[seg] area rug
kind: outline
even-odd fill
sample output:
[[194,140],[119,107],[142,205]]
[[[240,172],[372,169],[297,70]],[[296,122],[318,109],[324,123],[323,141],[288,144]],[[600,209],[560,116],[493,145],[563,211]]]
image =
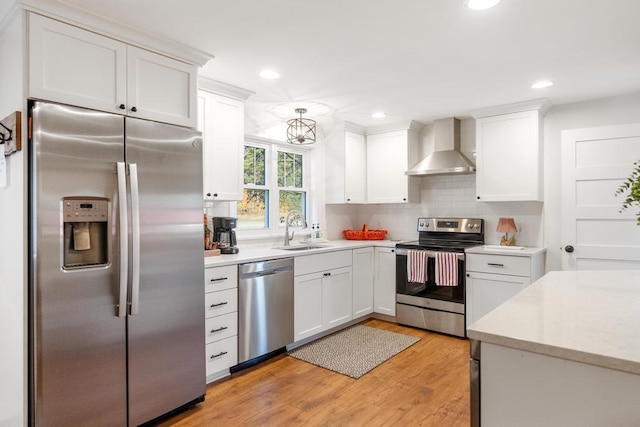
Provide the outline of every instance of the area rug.
[[392,357],[419,341],[419,338],[409,336],[362,325],[355,325],[297,348],[287,353],[292,357],[339,373],[357,379]]

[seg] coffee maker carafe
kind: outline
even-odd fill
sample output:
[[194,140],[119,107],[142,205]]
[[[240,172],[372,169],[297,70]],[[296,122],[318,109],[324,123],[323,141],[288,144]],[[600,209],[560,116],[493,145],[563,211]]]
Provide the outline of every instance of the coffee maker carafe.
[[221,254],[236,254],[240,251],[237,246],[235,231],[233,230],[236,226],[237,218],[233,217],[212,217],[212,223],[214,230],[214,239],[218,244],[218,248]]

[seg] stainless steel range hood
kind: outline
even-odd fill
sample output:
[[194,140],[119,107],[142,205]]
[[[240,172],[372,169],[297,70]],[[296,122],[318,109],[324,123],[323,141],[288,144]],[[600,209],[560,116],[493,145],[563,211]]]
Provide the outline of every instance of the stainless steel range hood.
[[455,118],[448,118],[434,121],[434,152],[408,170],[405,175],[416,176],[452,174],[464,174],[475,173],[475,165],[460,152],[460,121]]

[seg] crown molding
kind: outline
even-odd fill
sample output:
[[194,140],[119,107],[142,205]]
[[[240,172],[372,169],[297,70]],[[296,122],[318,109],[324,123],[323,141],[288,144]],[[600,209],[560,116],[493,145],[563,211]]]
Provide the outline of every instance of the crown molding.
[[368,127],[365,130],[367,135],[369,135],[394,131],[410,131],[419,133],[425,125],[421,123],[413,120],[410,121],[400,122],[388,124],[385,124]]
[[363,135],[365,134],[366,130],[364,127],[351,122],[344,122],[344,130],[349,131]]
[[110,18],[70,5],[62,0],[17,0],[18,6],[26,11],[40,14],[126,43],[138,47],[165,55],[169,57],[201,67],[214,57],[214,55],[169,39],[164,38],[149,32],[143,31]]
[[469,111],[470,115],[475,119],[505,114],[536,110],[538,110],[541,116],[545,115],[547,111],[552,105],[548,99],[544,98],[543,98],[515,103],[489,107]]
[[212,79],[202,76],[198,76],[198,89],[199,89],[215,93],[221,95],[233,98],[240,101],[246,101],[251,95],[255,94],[255,92]]

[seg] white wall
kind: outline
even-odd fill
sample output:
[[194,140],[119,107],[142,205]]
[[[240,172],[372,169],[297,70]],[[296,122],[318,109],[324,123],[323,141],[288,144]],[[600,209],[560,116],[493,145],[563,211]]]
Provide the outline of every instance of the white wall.
[[561,217],[561,190],[560,186],[561,174],[561,130],[640,122],[640,93],[625,95],[584,102],[555,106],[549,110],[545,118],[544,128],[545,202],[544,210],[545,222],[545,241],[547,249],[547,270],[561,270],[561,248],[570,242],[562,242]]
[[[8,186],[0,189],[0,302],[0,340],[2,347],[0,354],[0,426],[14,426],[26,425],[27,402],[26,397],[27,366],[26,361],[27,320],[26,301],[27,292],[26,279],[26,190],[26,130],[23,134],[23,150],[6,158],[8,173]],[[0,21],[0,50],[3,60],[0,69],[0,119],[16,111],[23,111],[23,130],[25,121],[22,64],[22,15],[14,9],[9,18]]]

